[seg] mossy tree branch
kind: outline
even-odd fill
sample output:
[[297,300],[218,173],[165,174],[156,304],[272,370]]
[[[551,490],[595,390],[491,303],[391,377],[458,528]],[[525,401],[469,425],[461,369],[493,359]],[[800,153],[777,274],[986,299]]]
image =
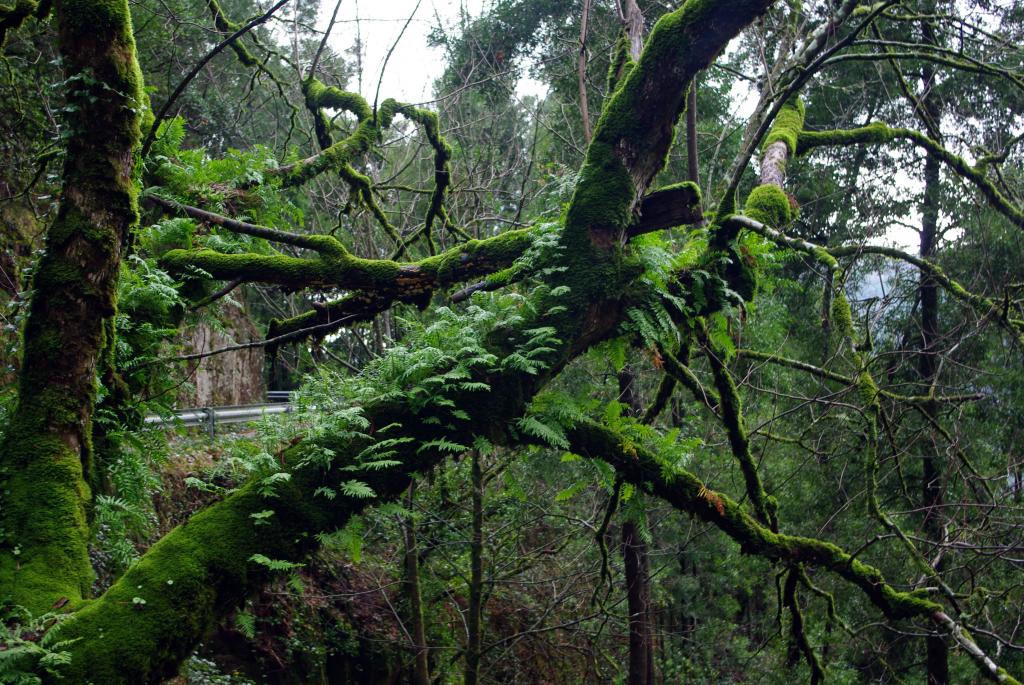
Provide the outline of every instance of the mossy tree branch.
[[903,261],[927,273],[951,296],[972,309],[982,318],[994,321],[1019,343],[1024,344],[1024,320],[1012,316],[1008,297],[999,302],[989,297],[970,292],[938,266],[927,260],[895,248],[873,245],[854,245],[825,248],[801,239],[791,237],[750,217],[735,215],[726,221],[735,224],[737,230],[742,228],[759,234],[775,243],[814,257],[818,261],[848,257],[871,254],[875,254]]
[[[415,233],[415,238],[424,237],[431,255],[438,253],[432,231],[435,221],[444,217],[444,203],[450,183],[450,168],[451,148],[440,132],[440,125],[437,113],[390,99],[383,102],[376,114],[362,95],[323,84],[311,75],[302,84],[306,105],[314,117],[321,151],[301,161],[285,166],[274,172],[286,187],[302,185],[326,170],[336,170],[350,186],[358,201],[369,209],[378,222],[398,246],[396,258],[405,254],[407,243],[403,241],[374,198],[371,180],[352,166],[352,161],[369,151],[391,125],[395,115],[401,114],[418,126],[434,151],[435,181],[422,229]],[[347,111],[355,115],[358,123],[352,134],[338,142],[334,141],[324,113],[325,109]]]
[[[763,92],[745,131],[742,149],[730,168],[728,189],[721,200],[718,215],[732,213],[741,179],[753,155],[774,126],[777,118],[783,110],[821,68],[825,61],[847,47],[888,8],[896,4],[898,0],[885,0],[866,7],[860,5],[859,0],[843,0],[831,17],[812,33],[796,51],[792,59],[780,66],[784,73],[776,69],[776,76],[780,76],[779,82],[772,84],[766,81],[765,85],[772,87]],[[849,23],[855,17],[859,20],[846,35],[836,40],[835,28]]]
[[331,236],[300,234],[292,233],[240,221],[156,195],[150,194],[143,198],[145,202],[156,205],[173,212],[179,213],[209,224],[220,226],[233,232],[314,251],[330,256],[347,254],[347,251],[339,241]]
[[[230,35],[239,30],[240,25],[230,20],[226,15],[218,0],[206,0],[208,8],[217,30],[226,35]],[[249,51],[242,42],[240,39],[233,40],[230,44],[231,49],[236,55],[240,63],[247,67],[253,67],[257,65],[258,61]]]
[[[912,563],[928,578],[935,582],[956,608],[956,598],[953,592],[898,524],[882,508],[877,495],[879,462],[878,447],[878,427],[882,417],[882,410],[879,398],[881,393],[869,369],[870,359],[856,344],[855,333],[849,301],[844,291],[843,274],[835,257],[827,250],[801,240],[788,240],[788,245],[812,257],[833,273],[832,318],[838,355],[848,363],[856,375],[856,386],[859,397],[867,433],[865,448],[865,473],[868,513],[900,541]],[[751,221],[747,217],[729,218],[742,224]]]
[[702,200],[699,186],[692,182],[682,182],[653,191],[642,198],[637,213],[637,217],[627,230],[627,236],[632,237],[673,227],[698,224],[703,221]]
[[[844,290],[844,275],[836,258],[826,250],[803,241],[789,241],[790,246],[803,252],[815,259],[831,273],[831,318],[834,325],[834,339],[837,355],[853,368],[866,428],[865,461],[868,512],[887,530],[898,538],[913,563],[929,578],[937,583],[956,608],[955,595],[902,529],[881,507],[877,493],[879,460],[878,449],[878,426],[883,417],[879,399],[880,391],[869,369],[871,359],[857,346],[850,304]],[[735,237],[747,221],[780,235],[778,231],[765,226],[757,218],[780,229],[791,216],[785,194],[773,181],[756,186],[747,201],[747,217],[728,217],[718,225],[714,239],[719,242]],[[802,110],[797,99],[786,104],[794,110],[791,116],[776,120],[773,129],[783,129],[776,139],[787,144],[785,149],[779,144],[776,164],[784,166],[792,149],[792,143],[799,152],[799,139],[804,136]],[[744,468],[749,492],[752,481]]]
[[665,372],[678,383],[689,390],[696,400],[712,411],[721,403],[719,395],[714,389],[705,387],[691,369],[688,364],[666,350],[661,351]]
[[[275,285],[294,290],[309,288],[334,288],[408,296],[429,294],[433,290],[492,273],[510,265],[526,251],[534,237],[529,229],[519,229],[491,238],[466,242],[437,255],[414,262],[400,262],[359,258],[350,254],[339,241],[327,235],[297,236],[293,243],[319,252],[315,257],[299,257],[248,253],[226,254],[207,249],[167,251],[160,262],[171,271],[184,272],[197,267],[219,280],[242,280]],[[278,242],[286,242],[278,232],[266,229]],[[253,234],[251,225],[242,232]]]
[[879,570],[855,558],[836,545],[816,539],[773,532],[746,513],[741,505],[726,494],[710,490],[694,475],[677,467],[667,465],[654,453],[608,428],[593,422],[580,422],[567,433],[572,451],[582,456],[606,461],[626,480],[646,493],[660,497],[680,511],[686,512],[717,527],[739,544],[742,552],[793,566],[800,565],[814,566],[827,570],[856,587],[890,620],[925,619],[947,633],[957,641],[987,679],[1006,685],[1020,685],[1018,681],[992,661],[958,622],[948,616],[942,606],[913,592],[898,591],[888,583]]
[[[798,360],[750,349],[738,349],[735,354],[739,358],[748,358],[805,372],[823,379],[839,383],[849,387],[856,386],[857,379]],[[982,393],[972,393],[953,395],[906,395],[889,391],[881,388],[878,392],[883,396],[896,401],[914,405],[923,405],[931,403],[948,403],[955,404],[980,400],[987,396]]]
[[313,309],[286,319],[272,319],[267,331],[268,349],[272,351],[288,343],[312,337],[322,338],[344,327],[367,321],[398,303],[414,304],[421,306],[429,300],[430,292],[407,291],[400,293],[358,293],[317,305]]
[[924,134],[910,129],[893,128],[879,121],[867,126],[853,129],[817,132],[801,131],[796,154],[804,155],[820,147],[871,144],[878,145],[900,140],[909,141],[937,157],[956,174],[976,187],[988,201],[991,206],[1019,228],[1024,228],[1024,210],[1001,192],[986,176],[983,170],[973,166]]
[[854,52],[834,56],[823,62],[824,67],[855,61],[904,60],[932,63],[953,68],[960,71],[993,77],[1011,82],[1018,90],[1024,91],[1024,79],[1019,72],[972,57],[964,52],[925,43],[911,43],[889,40],[878,39],[874,40],[858,40],[851,44],[852,47],[869,47],[882,48],[882,52]]
[[[332,124],[325,110],[329,109],[349,112],[354,115],[360,124],[372,118],[373,114],[369,105],[360,94],[342,90],[332,86],[327,86],[311,75],[302,82],[305,105],[313,117],[315,132],[321,151],[331,148],[335,143],[332,133]],[[349,162],[342,162],[337,169],[339,176],[349,185],[354,203],[363,205],[368,209],[381,227],[398,247],[395,259],[405,255],[405,244],[398,232],[375,200],[371,178],[357,171]],[[325,32],[324,41],[328,38]],[[321,42],[321,50],[325,43]]]
[[[688,83],[697,69],[705,67],[736,33],[766,9],[771,1],[692,0],[660,21],[639,61],[602,115],[560,237],[561,249],[548,285],[568,288],[568,295],[541,297],[535,315],[522,324],[523,330],[550,325],[558,339],[548,357],[549,367],[534,376],[514,369],[480,370],[490,393],[466,391],[450,400],[470,418],[453,417],[463,435],[485,435],[500,441],[506,423],[522,415],[528,400],[569,361],[614,332],[622,312],[624,291],[637,272],[624,260],[620,242],[606,238],[620,236],[633,222],[634,208],[664,161]],[[100,598],[78,610],[62,627],[62,638],[83,638],[73,644],[69,682],[152,683],[172,673],[214,622],[225,615],[266,578],[262,569],[247,561],[255,553],[298,562],[316,546],[315,532],[337,528],[370,502],[341,496],[332,500],[312,494],[338,477],[349,478],[362,444],[347,440],[327,446],[337,455],[328,470],[312,465],[293,469],[269,499],[257,481],[197,515],[150,548],[137,563]],[[405,402],[367,407],[363,412],[373,426],[401,425],[400,434],[413,439],[400,450],[401,472],[382,471],[361,474],[380,499],[397,497],[408,485],[408,474],[430,468],[445,456],[429,442],[444,436],[445,429],[417,420],[415,411]],[[403,266],[436,280],[461,271],[481,247],[498,245],[482,240],[411,265],[388,262],[374,266],[341,256],[332,267],[352,266],[359,276],[345,281],[354,286],[404,278]],[[283,281],[293,269],[306,276],[311,263],[324,270],[324,258],[271,263],[210,253],[176,253],[182,263],[201,254],[209,265],[255,278],[257,266],[273,266]],[[301,443],[286,459],[293,467],[318,446]],[[491,341],[499,358],[512,337],[524,332],[506,331]],[[316,160],[289,170],[300,178],[326,161]],[[272,506],[275,514],[267,524],[259,527],[254,516]],[[514,234],[500,245],[528,239]],[[341,143],[349,149],[362,143]]]
[[797,648],[803,655],[811,671],[811,685],[816,685],[824,681],[825,677],[824,668],[811,646],[806,634],[803,614],[796,591],[798,582],[803,574],[802,569],[796,564],[787,571],[782,597],[782,605],[789,608],[791,637]]
[[698,328],[698,337],[705,350],[715,384],[718,391],[718,403],[721,420],[726,429],[732,453],[739,465],[744,478],[747,495],[750,499],[758,519],[774,531],[778,532],[777,504],[774,498],[767,494],[760,479],[750,446],[742,410],[742,403],[734,379],[724,363],[720,350],[715,349],[703,328]]
[[[471,240],[464,245],[448,250],[437,258],[443,262],[451,255],[459,254],[460,268],[438,271],[444,275],[433,282],[424,279],[413,263],[406,263],[401,286],[396,282],[377,282],[372,288],[364,283],[361,292],[317,306],[312,310],[286,320],[274,320],[267,336],[276,339],[275,345],[307,337],[311,328],[319,335],[329,334],[333,330],[328,324],[333,321],[338,328],[367,320],[398,303],[425,304],[435,290],[487,274],[488,278],[454,294],[453,301],[462,301],[474,292],[503,288],[529,272],[502,278],[503,271],[524,254],[536,229],[522,229],[481,241]],[[232,259],[221,260],[211,251],[173,251],[164,257],[166,267],[185,271],[191,266],[201,268],[213,276],[233,283],[258,282],[293,288],[331,286],[353,290],[360,276],[330,281],[328,264],[341,260],[355,270],[386,271],[396,263],[386,260],[348,260],[350,256],[342,244],[331,236],[294,234],[233,219],[155,195],[148,195],[145,200],[166,209],[239,233],[318,252],[322,259],[283,258],[264,255],[224,255]],[[642,199],[638,217],[628,230],[631,236],[698,221],[701,217],[699,189],[688,182],[656,190]],[[472,268],[469,253],[479,250],[495,256]],[[430,266],[435,262],[428,258],[425,263]]]
[[688,84],[699,71],[707,67],[722,48],[721,36],[734,34],[773,3],[769,0],[745,0],[731,3],[731,11],[723,12],[722,4],[705,0],[693,0],[658,21],[636,65],[626,73],[603,110],[581,172],[580,182],[568,215],[567,231],[583,230],[600,242],[616,241],[632,222],[632,214],[656,173],[661,170],[673,138],[673,128],[685,106],[686,92],[675,84]]
[[[297,446],[283,457],[291,466],[289,480],[281,480],[270,489],[259,481],[251,482],[221,502],[204,510],[154,544],[101,598],[78,609],[62,627],[62,639],[81,638],[71,646],[72,662],[63,677],[70,683],[101,682],[111,684],[157,683],[175,675],[179,664],[220,617],[268,580],[267,569],[249,560],[257,553],[276,560],[300,561],[317,546],[317,532],[335,530],[372,503],[398,498],[408,487],[412,473],[430,468],[448,454],[438,449],[417,449],[426,443],[444,437],[444,432],[411,418],[406,407],[380,406],[367,408],[365,415],[374,426],[388,426],[397,418],[404,421],[402,431],[413,439],[397,457],[403,461],[402,469],[360,470],[353,456],[375,439],[371,428],[369,440],[320,441],[318,448],[334,450],[338,456],[327,470],[315,464],[298,466],[314,446],[308,443]],[[354,476],[374,490],[374,498],[350,497],[340,494],[332,498],[313,494],[318,488],[334,486]],[[255,514],[273,510],[271,520],[262,526]]]

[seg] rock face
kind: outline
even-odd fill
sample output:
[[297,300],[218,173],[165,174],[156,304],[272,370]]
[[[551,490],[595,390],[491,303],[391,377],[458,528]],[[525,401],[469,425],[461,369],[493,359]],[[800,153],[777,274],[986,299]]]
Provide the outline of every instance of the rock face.
[[[263,403],[266,389],[263,372],[265,354],[262,347],[254,347],[249,349],[227,352],[198,360],[189,368],[191,388],[185,389],[177,396],[178,407],[196,407]],[[204,321],[188,329],[183,335],[184,353],[206,352],[259,339],[261,334],[245,311],[237,305],[226,303],[221,307],[217,322],[213,325]]]

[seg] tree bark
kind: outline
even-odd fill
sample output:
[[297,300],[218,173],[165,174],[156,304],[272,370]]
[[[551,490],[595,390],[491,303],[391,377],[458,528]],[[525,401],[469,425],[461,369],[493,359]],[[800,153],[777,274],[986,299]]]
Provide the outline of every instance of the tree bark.
[[36,270],[29,316],[24,331],[24,357],[19,379],[19,397],[0,456],[2,527],[8,535],[0,552],[0,586],[10,591],[15,602],[40,612],[64,597],[74,602],[87,595],[93,576],[87,552],[88,530],[86,512],[90,497],[88,482],[92,475],[92,423],[98,371],[111,366],[118,272],[123,248],[138,217],[135,157],[140,139],[140,117],[147,104],[138,67],[129,10],[126,0],[66,0],[56,2],[59,47],[66,76],[68,103],[76,108],[69,120],[61,206],[46,238],[46,251]]
[[644,33],[644,16],[636,1],[637,0],[624,0],[622,23],[629,43],[629,52],[631,59],[635,61],[639,59],[643,47]]
[[[429,656],[427,644],[420,585],[419,554],[416,532],[415,522],[411,513],[402,520],[404,543],[404,564],[405,574],[403,586],[408,613],[407,620],[409,625],[414,657],[411,681],[413,685],[430,685]],[[415,482],[411,482],[407,490],[406,499],[406,508],[411,512],[414,504],[415,490]]]
[[[924,516],[923,529],[926,539],[942,546],[944,535],[943,512],[944,464],[932,434],[928,431],[922,461],[922,489],[921,493]],[[917,364],[921,382],[931,390],[937,378],[938,368],[939,310],[938,285],[928,271],[921,271],[919,289],[921,320],[921,349],[917,356]],[[939,161],[928,153],[925,164],[925,186],[919,256],[931,262],[936,254],[940,170]],[[942,635],[932,635],[927,638],[927,685],[949,685],[948,646]],[[928,418],[935,420],[937,416],[937,402],[928,402],[922,408]],[[941,561],[936,566],[936,571],[940,571]]]
[[698,82],[695,77],[691,82],[688,92],[688,100],[686,112],[687,144],[688,181],[699,185],[699,153],[697,135],[697,86]]
[[649,590],[646,572],[647,562],[647,551],[634,522],[627,521],[622,524],[622,544],[626,585],[629,634],[629,645],[627,679],[627,685],[650,685],[651,663],[651,644],[649,626]]
[[479,671],[482,643],[483,554],[483,494],[484,484],[479,450],[473,450],[471,458],[471,488],[472,524],[470,544],[470,577],[468,597],[467,636],[465,685],[477,685],[479,681]]
[[[651,626],[649,567],[647,548],[634,522],[626,520],[622,525],[622,548],[627,599],[629,643],[627,678],[627,685],[652,685],[654,671]],[[629,414],[635,417],[641,416],[643,410],[636,391],[635,374],[627,364],[618,375],[620,402],[627,405]]]
[[[921,347],[917,358],[920,381],[927,386],[926,392],[932,392],[938,376],[939,314],[939,286],[931,272],[921,270],[919,278],[919,293],[921,317]],[[922,461],[922,499],[925,537],[941,547],[945,535],[942,508],[944,497],[944,464],[933,434],[929,429]],[[919,256],[926,261],[934,261],[937,251],[941,190],[940,160],[929,151],[925,158],[924,179],[925,183],[919,247]],[[949,649],[944,637],[935,633],[926,638],[927,655],[926,664],[928,685],[946,685],[950,682],[948,665]],[[939,125],[941,110],[932,92],[935,82],[935,71],[932,65],[925,64],[922,68],[922,90],[918,114],[933,135],[940,135]],[[925,42],[935,44],[937,39],[929,22],[923,22],[922,32]],[[929,419],[935,421],[937,417],[937,404],[930,402],[922,408]],[[941,557],[935,569],[941,571]]]
[[585,142],[589,144],[592,138],[586,81],[587,51],[586,45],[590,10],[592,0],[583,0],[581,20],[577,74],[580,105],[584,137]]

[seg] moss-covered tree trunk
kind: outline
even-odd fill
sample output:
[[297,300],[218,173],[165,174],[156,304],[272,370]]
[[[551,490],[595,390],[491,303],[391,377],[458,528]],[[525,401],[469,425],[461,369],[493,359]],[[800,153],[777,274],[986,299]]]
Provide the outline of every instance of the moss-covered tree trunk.
[[[37,283],[41,285],[29,327],[23,399],[5,459],[16,507],[5,506],[5,527],[25,542],[18,558],[7,547],[3,563],[4,589],[19,581],[18,598],[44,610],[60,597],[81,598],[89,582],[85,519],[89,424],[96,370],[114,309],[114,288],[121,243],[136,217],[132,175],[141,93],[134,57],[127,4],[124,0],[73,0],[57,6],[65,55],[76,88],[89,87],[70,144],[64,205]],[[102,596],[79,607],[61,627],[61,639],[74,639],[63,683],[156,683],[173,674],[208,631],[269,577],[266,569],[249,560],[256,554],[277,560],[301,561],[317,546],[316,532],[336,529],[373,501],[398,499],[410,484],[410,474],[437,466],[448,454],[436,445],[446,437],[445,428],[420,421],[410,401],[388,398],[367,404],[364,413],[371,426],[389,426],[388,438],[409,438],[396,453],[402,469],[359,472],[376,498],[314,496],[323,485],[349,479],[371,437],[322,439],[336,456],[329,469],[301,465],[307,445],[299,444],[285,456],[292,478],[277,484],[269,498],[254,481],[198,514],[156,543]],[[552,328],[558,341],[546,356],[547,370],[534,376],[499,363],[480,371],[479,380],[489,385],[490,393],[467,391],[448,398],[465,413],[463,433],[509,440],[508,424],[521,417],[533,395],[571,360],[616,331],[632,282],[641,268],[624,246],[641,200],[665,161],[685,99],[685,86],[744,27],[764,12],[772,0],[692,0],[657,23],[640,59],[628,67],[597,123],[547,278],[553,294],[537,297],[536,314],[488,343],[498,360],[507,356],[515,339],[539,328]],[[53,362],[57,350],[67,357]]]
[[2,527],[5,533],[0,554],[0,587],[18,603],[34,611],[43,611],[63,598],[76,602],[87,594],[93,577],[87,553],[87,514],[92,451],[91,422],[97,387],[97,372],[110,350],[116,301],[116,285],[122,249],[138,216],[134,169],[144,101],[127,0],[57,0],[56,9],[60,50],[66,75],[67,118],[64,124],[68,134],[60,210],[46,237],[46,249],[35,276],[30,311],[24,333],[24,356],[19,382],[19,398],[0,457],[3,478]]

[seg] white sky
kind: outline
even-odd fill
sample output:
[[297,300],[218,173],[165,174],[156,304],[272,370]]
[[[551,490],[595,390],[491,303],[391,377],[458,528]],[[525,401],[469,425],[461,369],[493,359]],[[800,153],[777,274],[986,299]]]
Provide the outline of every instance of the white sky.
[[[369,101],[373,101],[385,57],[411,16],[408,27],[392,53],[381,81],[380,99],[391,97],[408,102],[420,102],[433,99],[433,81],[443,73],[443,49],[428,47],[427,33],[440,22],[445,28],[456,24],[462,11],[478,17],[487,0],[421,0],[417,10],[417,0],[341,0],[341,5],[329,43],[337,52],[342,53],[352,48],[360,35],[364,46],[362,85],[354,80],[348,87],[358,89]],[[335,0],[321,0],[320,30],[327,26],[335,4]]]
[[[361,36],[363,45],[362,84],[355,79],[348,85],[372,102],[383,70],[379,99],[394,98],[411,104],[434,100],[433,81],[442,75],[444,67],[444,49],[428,47],[427,34],[439,24],[447,29],[457,26],[463,13],[473,18],[479,16],[492,0],[365,0],[342,0],[329,43],[334,50],[354,62],[354,55],[347,53]],[[547,90],[544,85],[525,76],[517,89],[518,95],[543,95]],[[318,30],[327,28],[336,0],[321,0]],[[384,59],[394,44],[395,47],[384,70]],[[408,27],[401,33],[408,20]]]

